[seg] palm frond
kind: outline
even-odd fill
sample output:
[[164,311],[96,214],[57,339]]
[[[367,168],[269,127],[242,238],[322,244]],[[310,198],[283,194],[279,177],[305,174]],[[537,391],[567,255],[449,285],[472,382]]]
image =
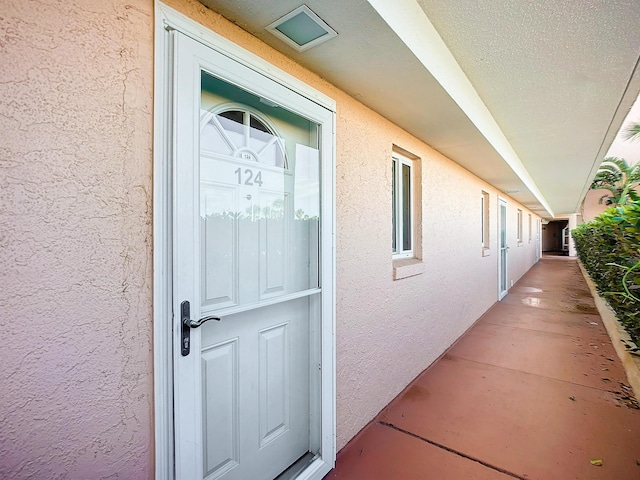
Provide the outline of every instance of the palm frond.
[[593,179],[590,189],[595,190],[606,190],[612,193],[601,196],[598,203],[601,204],[606,200],[606,205],[613,205],[626,204],[629,200],[636,202],[638,196],[634,189],[637,188],[640,181],[640,163],[630,166],[625,159],[616,157],[606,157],[600,166]]
[[627,194],[629,198],[632,202],[638,202],[640,199],[640,194],[637,193],[632,187],[627,193]]
[[632,123],[623,130],[622,135],[624,139],[629,140],[640,140],[640,123]]
[[616,157],[606,157],[599,168],[601,169],[606,167],[607,168],[616,168],[622,171],[628,171],[630,167],[628,163],[624,158]]

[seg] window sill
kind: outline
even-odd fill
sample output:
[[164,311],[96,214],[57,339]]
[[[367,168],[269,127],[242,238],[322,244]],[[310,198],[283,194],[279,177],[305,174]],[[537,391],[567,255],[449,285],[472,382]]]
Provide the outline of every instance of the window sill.
[[483,247],[482,250],[482,257],[486,257],[491,255],[491,250],[489,248]]
[[397,259],[393,260],[393,280],[397,280],[417,275],[424,273],[425,269],[424,263],[420,260],[416,258],[406,258],[404,259]]

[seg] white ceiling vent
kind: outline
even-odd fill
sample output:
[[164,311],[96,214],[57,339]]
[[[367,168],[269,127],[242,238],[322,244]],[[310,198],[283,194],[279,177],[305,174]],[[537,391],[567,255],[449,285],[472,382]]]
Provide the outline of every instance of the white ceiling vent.
[[338,34],[318,16],[305,5],[302,5],[286,15],[280,18],[266,27],[266,29],[279,38],[298,51],[302,52],[320,44],[336,36]]

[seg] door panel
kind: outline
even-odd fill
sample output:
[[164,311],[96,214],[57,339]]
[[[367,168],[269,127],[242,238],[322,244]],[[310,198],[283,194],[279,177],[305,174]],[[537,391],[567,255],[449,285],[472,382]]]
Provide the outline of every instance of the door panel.
[[281,434],[289,427],[289,399],[290,389],[288,361],[289,354],[288,343],[288,324],[268,328],[259,333],[259,348],[260,374],[259,378],[260,430],[260,447],[262,447]]
[[260,222],[260,249],[263,253],[260,258],[260,295],[261,299],[287,293],[287,260],[289,256],[288,233],[290,229],[289,217],[283,213],[289,211],[289,195],[283,192],[269,191],[262,191],[260,197],[260,204],[263,212],[268,212]]
[[234,340],[229,342],[203,349],[202,358],[203,398],[204,463],[205,476],[226,471],[236,466],[239,460],[238,402],[238,341]]
[[[205,464],[205,472],[209,471],[210,478],[235,479],[272,479],[309,450],[309,383],[308,378],[309,350],[308,346],[310,305],[307,297],[223,317],[220,323],[206,323],[200,328],[202,337],[204,445],[208,456],[212,450],[214,461]],[[209,366],[217,372],[209,375]],[[236,445],[239,449],[239,455],[234,455]]]
[[[320,179],[322,123],[330,118],[330,113],[318,105],[181,35],[176,36],[176,86],[174,270],[175,312],[183,299],[190,302],[192,320],[214,315],[218,318],[188,329],[190,353],[183,356],[185,338],[176,338],[175,369],[175,390],[176,470],[178,478],[236,480],[272,480],[307,452],[319,453],[319,423],[319,398],[310,394],[321,395],[317,333],[321,331],[323,295],[320,282],[321,242]],[[224,79],[225,74],[246,83],[242,88]],[[175,326],[174,332],[183,332],[182,326]]]
[[237,200],[239,188],[204,180],[201,184],[201,212],[202,224],[201,229],[203,237],[201,243],[203,247],[202,256],[203,262],[202,297],[203,305],[220,307],[233,305],[237,304],[237,267],[235,261],[237,257],[237,234],[233,219],[227,215],[220,215],[215,213],[233,212],[238,210]]

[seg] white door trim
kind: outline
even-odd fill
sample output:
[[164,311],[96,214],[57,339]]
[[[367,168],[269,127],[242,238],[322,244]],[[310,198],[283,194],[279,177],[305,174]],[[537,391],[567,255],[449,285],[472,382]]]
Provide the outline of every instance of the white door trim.
[[154,302],[153,312],[154,330],[154,407],[155,429],[155,478],[159,480],[172,480],[174,476],[173,387],[172,339],[171,331],[172,317],[172,168],[173,150],[171,128],[173,120],[172,101],[172,79],[169,72],[173,54],[168,30],[177,30],[234,60],[255,70],[331,111],[332,115],[332,131],[323,133],[332,137],[331,165],[322,165],[322,204],[324,220],[321,240],[331,254],[323,257],[322,268],[323,285],[322,306],[323,316],[321,336],[321,430],[322,454],[297,478],[301,480],[320,480],[334,466],[336,453],[335,334],[335,141],[336,105],[334,100],[169,7],[155,0],[154,93],[154,234],[153,240]]

